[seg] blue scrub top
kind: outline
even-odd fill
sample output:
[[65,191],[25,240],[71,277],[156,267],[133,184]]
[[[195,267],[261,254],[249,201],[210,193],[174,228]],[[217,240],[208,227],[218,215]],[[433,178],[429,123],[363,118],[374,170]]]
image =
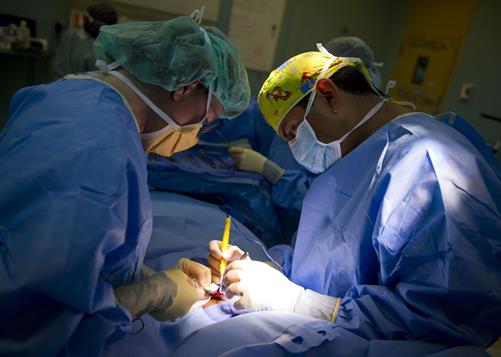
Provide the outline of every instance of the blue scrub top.
[[438,341],[442,343],[488,345],[501,335],[501,168],[476,132],[460,117],[446,124],[422,113],[412,113],[387,124],[316,179],[305,197],[296,243],[292,254],[291,281],[329,296],[343,297],[336,324],[367,339],[416,339]]
[[99,355],[105,345],[123,335],[130,325],[130,315],[115,302],[112,287],[133,282],[137,275],[150,237],[152,225],[151,207],[147,183],[146,159],[133,118],[120,95],[109,86],[92,79],[62,79],[53,83],[22,89],[12,98],[9,121],[0,135],[0,277],[0,350],[2,354],[47,356],[60,354]]

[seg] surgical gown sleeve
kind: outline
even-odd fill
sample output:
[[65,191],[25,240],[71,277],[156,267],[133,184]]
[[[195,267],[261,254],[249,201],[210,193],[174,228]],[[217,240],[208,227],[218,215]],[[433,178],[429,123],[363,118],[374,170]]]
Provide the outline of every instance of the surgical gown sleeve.
[[286,208],[292,208],[301,210],[303,200],[315,176],[310,175],[303,171],[299,170],[286,170],[282,177],[272,186],[272,201],[279,206]]
[[21,90],[12,101],[10,121],[0,137],[0,190],[0,317],[0,354],[30,356],[80,355],[97,356],[106,344],[124,334],[130,323],[130,315],[115,303],[112,287],[132,282],[138,274],[151,231],[151,211],[146,180],[145,160],[134,123],[120,96],[108,87],[93,80],[63,80]]
[[390,148],[380,163],[381,170],[374,179],[378,182],[370,193],[371,201],[368,205],[368,218],[374,226],[372,238],[373,246],[379,261],[379,285],[357,285],[347,290],[335,323],[367,339],[422,339],[454,344],[460,343],[475,344],[486,347],[501,335],[501,292],[500,263],[501,255],[500,178],[493,167],[488,165],[480,155],[473,155],[461,146],[445,147],[452,144],[435,140],[418,140],[392,152]]

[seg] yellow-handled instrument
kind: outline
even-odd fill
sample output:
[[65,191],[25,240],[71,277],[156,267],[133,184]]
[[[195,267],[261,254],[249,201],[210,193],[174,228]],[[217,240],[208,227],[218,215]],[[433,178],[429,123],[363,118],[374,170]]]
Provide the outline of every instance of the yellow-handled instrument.
[[[225,226],[222,239],[221,252],[223,253],[228,250],[229,246],[230,233],[231,221],[231,217],[229,216],[228,215],[225,221]],[[220,273],[221,278],[227,265],[227,261],[223,258],[221,258],[220,263],[219,271]]]

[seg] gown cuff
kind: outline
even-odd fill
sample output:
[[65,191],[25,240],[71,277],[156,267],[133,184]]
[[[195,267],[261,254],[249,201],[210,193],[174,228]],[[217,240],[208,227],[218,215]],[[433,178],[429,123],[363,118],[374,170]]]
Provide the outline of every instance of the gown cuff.
[[327,296],[329,295],[323,295],[312,290],[306,289],[299,298],[294,310],[295,313],[335,322],[340,305],[341,299],[337,297]]
[[283,175],[285,171],[284,169],[272,161],[268,159],[264,162],[262,173],[262,174],[270,183],[275,184]]

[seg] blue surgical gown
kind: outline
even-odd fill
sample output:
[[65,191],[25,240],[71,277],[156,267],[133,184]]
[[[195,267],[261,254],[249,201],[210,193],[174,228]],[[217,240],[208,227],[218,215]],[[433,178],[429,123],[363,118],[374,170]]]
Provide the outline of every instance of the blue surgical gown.
[[[252,99],[245,111],[232,120],[222,119],[218,121],[218,125],[200,136],[200,145],[187,152],[174,155],[171,159],[152,157],[149,163],[149,185],[153,188],[186,194],[212,203],[216,202],[231,215],[241,220],[269,246],[280,243],[290,242],[297,229],[302,201],[313,178],[310,174],[295,161],[287,143],[282,140],[266,122],[261,114],[256,100]],[[213,144],[236,145],[235,142],[248,144],[254,150],[259,152],[285,169],[285,173],[275,185],[269,184],[264,178],[259,181],[259,175],[251,179],[230,181],[236,176],[234,171],[230,170],[222,178],[198,163],[199,159],[206,160],[199,153],[208,151],[208,143]],[[190,161],[189,169],[181,163],[194,154],[196,159]],[[210,162],[219,152],[208,154]]]
[[23,89],[16,93],[11,102],[9,121],[0,135],[0,314],[0,354],[12,356],[99,355],[105,345],[121,337],[130,326],[130,315],[115,303],[112,287],[133,282],[137,277],[151,233],[152,219],[147,183],[146,161],[134,120],[119,94],[109,86],[91,79],[62,79],[48,85],[40,85]]
[[236,118],[231,120],[220,120],[219,126],[206,133],[201,136],[201,140],[215,143],[235,141],[246,137],[252,149],[260,153],[285,169],[285,173],[282,177],[272,188],[272,202],[283,208],[300,210],[303,199],[315,175],[310,173],[299,165],[294,158],[287,143],[280,138],[266,122],[261,113],[256,100],[252,99],[245,111]]
[[451,120],[438,120],[422,113],[411,113],[389,123],[315,179],[305,198],[289,276],[294,282],[323,294],[343,298],[336,325],[367,339],[406,339],[432,341],[447,344],[473,344],[486,347],[501,335],[501,219],[501,168],[480,137],[462,118],[450,115]]

